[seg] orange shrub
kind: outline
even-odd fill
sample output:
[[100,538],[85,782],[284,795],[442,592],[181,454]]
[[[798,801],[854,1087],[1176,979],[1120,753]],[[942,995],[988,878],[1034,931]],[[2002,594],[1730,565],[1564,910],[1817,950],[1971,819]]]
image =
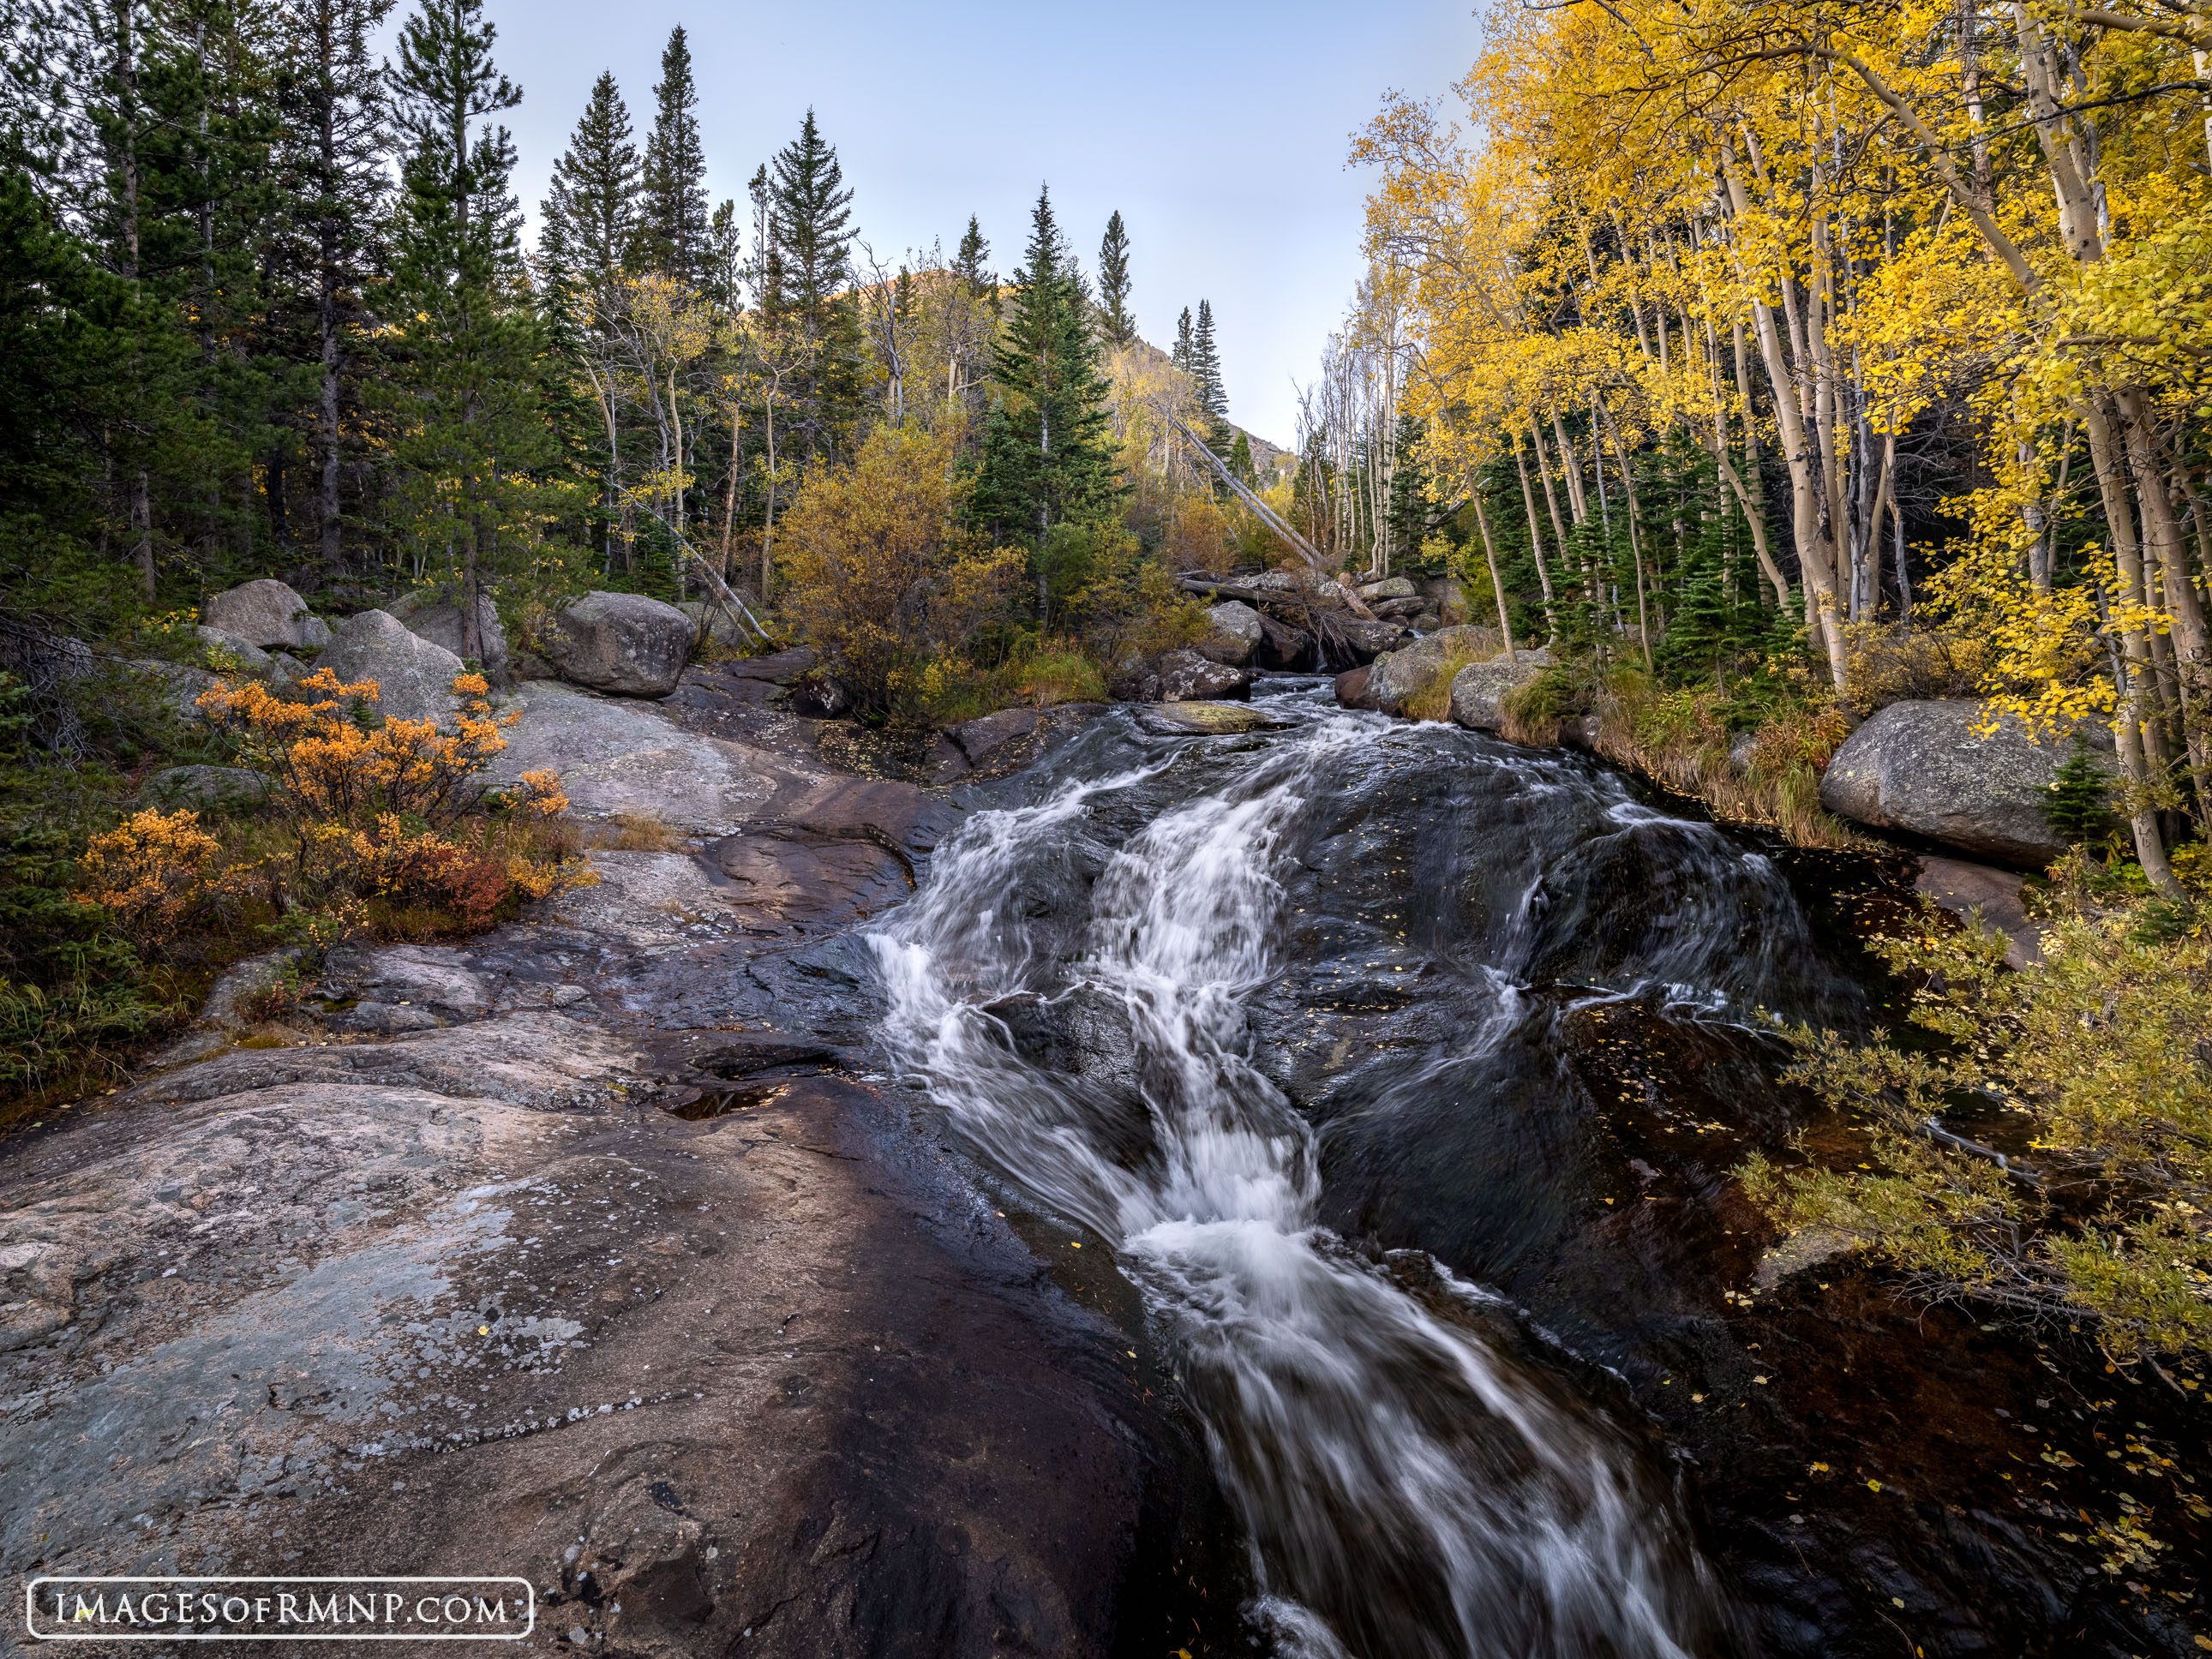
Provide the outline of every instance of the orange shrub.
[[[463,932],[483,928],[508,901],[542,897],[592,878],[559,838],[535,830],[569,806],[556,772],[530,771],[503,795],[489,795],[479,777],[489,761],[507,746],[501,731],[520,717],[493,715],[486,680],[472,673],[456,677],[452,687],[465,701],[450,732],[431,720],[386,720],[373,726],[354,713],[379,699],[374,681],[343,683],[325,668],[280,697],[258,683],[220,683],[198,699],[212,724],[232,738],[241,763],[272,778],[270,803],[289,844],[258,861],[273,899],[299,929],[319,939],[358,930]],[[508,808],[518,821],[494,836],[485,809]]]
[[199,826],[197,811],[180,810],[171,813],[146,810],[127,817],[116,829],[92,837],[78,863],[87,886],[71,894],[80,902],[98,904],[110,912],[121,931],[140,946],[166,951],[183,927],[207,908],[240,889],[240,872],[223,867],[221,842]]

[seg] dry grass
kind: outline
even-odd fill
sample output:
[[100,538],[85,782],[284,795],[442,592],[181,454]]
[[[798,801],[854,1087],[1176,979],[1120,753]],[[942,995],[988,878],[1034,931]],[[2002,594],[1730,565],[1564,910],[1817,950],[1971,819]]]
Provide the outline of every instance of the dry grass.
[[602,850],[632,852],[678,852],[690,849],[690,839],[652,812],[618,812],[611,814],[603,825],[592,827],[591,846]]
[[1839,848],[1865,844],[1863,839],[1820,804],[1820,771],[1848,733],[1849,723],[1839,708],[1808,704],[1784,709],[1759,727],[1745,768],[1739,769],[1729,753],[1731,737],[1715,693],[1662,690],[1638,672],[1616,672],[1596,700],[1599,726],[1594,746],[1601,756],[1708,804],[1718,817],[1767,824],[1799,847]]
[[1462,668],[1497,658],[1503,650],[1502,640],[1492,630],[1485,629],[1470,647],[1456,645],[1448,652],[1433,673],[1402,702],[1401,712],[1407,718],[1421,720],[1448,721],[1451,718],[1450,691],[1452,681]]

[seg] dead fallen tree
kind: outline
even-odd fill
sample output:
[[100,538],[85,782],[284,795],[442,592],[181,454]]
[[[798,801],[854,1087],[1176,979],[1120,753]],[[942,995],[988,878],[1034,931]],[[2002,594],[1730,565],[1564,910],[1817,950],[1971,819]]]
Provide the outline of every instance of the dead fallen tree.
[[1368,662],[1381,651],[1394,648],[1407,635],[1401,624],[1378,621],[1349,592],[1337,586],[1258,588],[1198,573],[1185,573],[1177,582],[1182,591],[1221,602],[1233,599],[1243,603],[1257,614],[1267,647],[1278,666],[1306,667],[1315,672],[1354,667]]

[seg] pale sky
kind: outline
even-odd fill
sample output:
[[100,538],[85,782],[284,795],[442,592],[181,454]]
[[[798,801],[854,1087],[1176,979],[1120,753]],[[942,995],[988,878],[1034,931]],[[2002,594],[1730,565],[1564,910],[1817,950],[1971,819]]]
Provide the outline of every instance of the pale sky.
[[1478,32],[1466,0],[1281,0],[1264,5],[1135,0],[1108,7],[954,0],[766,4],[758,0],[631,0],[617,6],[570,0],[487,0],[500,66],[525,89],[525,103],[507,117],[521,155],[516,185],[533,222],[550,170],[603,68],[615,71],[642,145],[668,29],[683,22],[693,51],[712,199],[738,198],[756,167],[793,136],[810,103],[854,190],[854,223],[886,263],[940,238],[949,256],[971,211],[978,216],[1000,273],[1018,264],[1038,184],[1048,181],[1060,222],[1091,274],[1108,215],[1121,210],[1132,240],[1133,305],[1146,337],[1166,347],[1180,308],[1212,301],[1232,419],[1280,446],[1294,441],[1294,380],[1308,381],[1360,275],[1361,204],[1369,179],[1345,167],[1349,137],[1393,88],[1426,97],[1444,91],[1472,63]]

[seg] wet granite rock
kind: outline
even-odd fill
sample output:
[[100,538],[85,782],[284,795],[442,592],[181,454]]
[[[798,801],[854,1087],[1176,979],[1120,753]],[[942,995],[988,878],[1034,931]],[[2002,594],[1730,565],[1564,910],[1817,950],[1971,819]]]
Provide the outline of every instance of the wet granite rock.
[[702,850],[702,857],[729,883],[749,919],[781,925],[798,921],[813,924],[871,915],[912,893],[927,854],[959,819],[948,803],[909,783],[832,775],[799,789]]
[[1334,693],[1340,705],[1347,708],[1379,712],[1380,704],[1370,696],[1368,689],[1372,672],[1371,665],[1356,668],[1338,675],[1334,683]]
[[1296,723],[1249,703],[1232,703],[1198,700],[1174,700],[1147,706],[1139,710],[1135,719],[1140,730],[1160,736],[1224,735],[1288,728]]

